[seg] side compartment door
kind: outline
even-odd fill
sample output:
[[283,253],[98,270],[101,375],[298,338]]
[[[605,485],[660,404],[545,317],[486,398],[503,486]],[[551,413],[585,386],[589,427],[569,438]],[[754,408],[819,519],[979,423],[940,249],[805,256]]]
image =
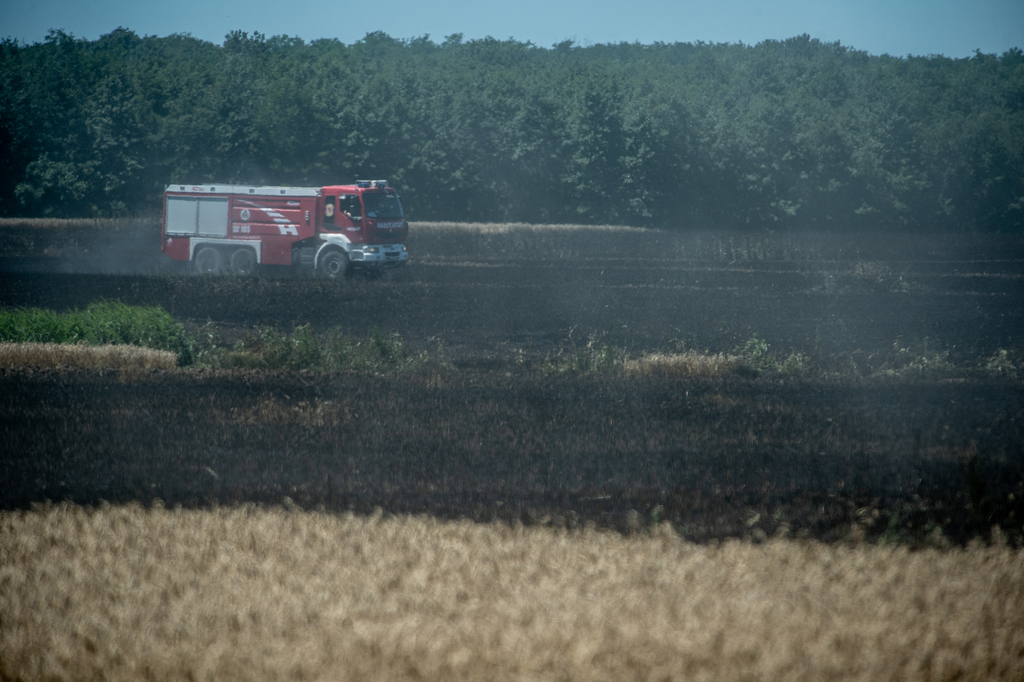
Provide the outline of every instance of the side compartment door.
[[228,198],[212,197],[203,197],[198,200],[197,225],[197,236],[212,237],[226,237],[228,228]]
[[166,206],[165,234],[172,236],[226,237],[228,226],[228,197],[216,197],[168,196]]
[[198,197],[167,196],[166,203],[165,232],[168,236],[194,236],[196,232],[198,209]]

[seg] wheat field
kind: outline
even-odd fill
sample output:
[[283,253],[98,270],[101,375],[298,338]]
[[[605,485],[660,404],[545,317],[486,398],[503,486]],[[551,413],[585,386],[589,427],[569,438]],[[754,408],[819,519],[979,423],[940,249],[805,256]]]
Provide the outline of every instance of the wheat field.
[[509,222],[505,223],[454,222],[446,221],[417,221],[409,224],[411,229],[432,232],[467,233],[483,235],[492,234],[504,234],[517,232],[532,233],[542,233],[576,231],[590,231],[636,233],[643,233],[651,231],[645,228],[616,225],[553,224],[542,224]]
[[173,352],[123,344],[88,345],[84,344],[32,343],[0,343],[0,368],[13,368],[32,367],[50,369],[67,367],[78,368],[135,369],[174,369],[178,363],[177,355]]
[[0,679],[365,680],[738,680],[867,680],[1024,679],[1024,551],[978,543],[966,550],[916,552],[868,545],[829,545],[788,539],[703,546],[683,542],[668,527],[630,536],[586,530],[578,532],[442,521],[421,517],[360,517],[248,506],[200,510],[105,506],[93,509],[66,504],[0,514]]
[[734,354],[691,351],[679,353],[648,353],[634,359],[626,359],[623,364],[623,372],[632,375],[650,375],[674,377],[678,378],[723,376],[734,372],[744,363],[744,358]]

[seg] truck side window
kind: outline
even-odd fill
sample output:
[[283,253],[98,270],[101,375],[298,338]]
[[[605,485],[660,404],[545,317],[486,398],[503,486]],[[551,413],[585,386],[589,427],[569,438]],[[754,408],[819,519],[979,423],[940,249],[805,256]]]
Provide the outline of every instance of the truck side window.
[[342,195],[340,198],[340,210],[344,213],[354,222],[361,222],[362,214],[358,195]]
[[334,220],[335,210],[335,196],[330,195],[325,196],[324,224],[333,226],[335,222]]

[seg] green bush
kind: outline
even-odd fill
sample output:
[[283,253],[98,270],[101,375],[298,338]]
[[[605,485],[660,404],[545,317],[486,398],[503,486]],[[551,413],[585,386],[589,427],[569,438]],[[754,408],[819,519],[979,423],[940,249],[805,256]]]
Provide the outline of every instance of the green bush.
[[398,334],[388,334],[374,327],[367,339],[355,339],[345,336],[337,328],[320,337],[310,325],[297,326],[291,335],[283,335],[271,330],[243,339],[230,348],[209,348],[198,355],[199,364],[220,368],[338,371],[352,370],[386,373],[396,373],[419,368],[428,363],[427,353],[414,353],[408,349]]
[[949,360],[949,352],[945,350],[937,350],[933,347],[929,347],[929,338],[907,346],[898,341],[893,346],[893,352],[885,357],[884,364],[874,373],[879,376],[898,378],[921,379],[940,379],[952,376],[956,373],[956,368]]
[[191,364],[193,341],[182,326],[160,307],[131,306],[118,302],[103,301],[91,304],[84,309],[61,313],[48,310],[19,308],[11,310],[0,310],[0,341],[15,343],[37,342],[42,343],[106,345],[132,345],[174,352],[179,356],[179,364]]
[[574,373],[579,374],[609,374],[622,373],[627,354],[623,349],[617,348],[595,335],[591,335],[584,346],[575,345],[570,342],[548,353],[537,366],[543,373],[554,374]]
[[769,352],[769,344],[755,333],[745,344],[736,348],[735,353],[745,359],[749,366],[758,371],[774,371],[779,368],[779,364],[773,355]]
[[1017,378],[1024,369],[1024,364],[1015,352],[1004,349],[998,349],[995,353],[983,361],[982,368],[986,374],[993,376],[1009,378]]

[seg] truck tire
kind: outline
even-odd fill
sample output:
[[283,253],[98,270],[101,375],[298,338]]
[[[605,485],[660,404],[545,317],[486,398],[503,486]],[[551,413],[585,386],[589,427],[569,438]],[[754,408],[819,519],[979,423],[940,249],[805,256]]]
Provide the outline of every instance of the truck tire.
[[348,271],[349,261],[347,256],[344,252],[335,249],[327,252],[320,257],[317,266],[317,272],[320,276],[331,279],[340,279],[344,277]]
[[194,269],[197,274],[204,275],[222,275],[224,272],[224,261],[220,252],[210,247],[206,247],[199,250],[194,259]]
[[233,274],[240,276],[247,276],[251,275],[255,272],[257,264],[256,256],[253,250],[249,248],[239,248],[232,253],[230,260],[230,267]]

